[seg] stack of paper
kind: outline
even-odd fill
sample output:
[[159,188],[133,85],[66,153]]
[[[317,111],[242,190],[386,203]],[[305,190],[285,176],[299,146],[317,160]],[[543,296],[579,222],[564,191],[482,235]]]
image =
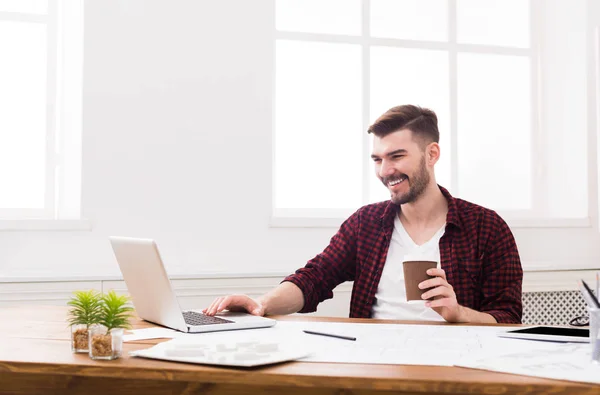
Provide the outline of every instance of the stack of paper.
[[179,337],[173,340],[159,344],[148,349],[129,352],[133,356],[182,362],[205,364],[249,367],[270,364],[302,358],[308,355],[309,351],[299,343],[289,339],[287,341],[276,337],[268,336],[269,329],[263,331],[255,330],[233,331],[198,334]]
[[[503,338],[497,336],[499,332],[507,331],[507,327],[492,326],[368,324],[281,321],[271,328],[193,334],[175,333],[176,338],[146,350],[135,351],[132,355],[144,357],[184,362],[239,366],[254,366],[292,360],[311,362],[388,364],[457,366],[557,379],[595,383],[600,383],[600,365],[591,363],[591,348],[589,344],[571,344]],[[304,333],[305,330],[343,336],[357,339],[353,340]],[[161,336],[169,336],[169,333],[158,332]]]

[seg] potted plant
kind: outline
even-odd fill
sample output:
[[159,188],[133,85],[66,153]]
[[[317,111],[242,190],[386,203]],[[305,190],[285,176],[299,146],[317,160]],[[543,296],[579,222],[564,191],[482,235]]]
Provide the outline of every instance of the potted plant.
[[71,307],[68,314],[68,320],[71,330],[71,346],[72,352],[76,353],[83,352],[87,353],[89,344],[88,337],[89,329],[100,321],[101,298],[99,292],[92,290],[87,291],[75,291],[72,297],[67,303]]
[[113,290],[101,296],[101,304],[98,325],[90,327],[89,338],[89,356],[93,359],[100,359],[111,360],[121,357],[124,329],[131,328],[129,320],[132,316],[133,308],[128,305],[129,299],[126,295],[118,295]]

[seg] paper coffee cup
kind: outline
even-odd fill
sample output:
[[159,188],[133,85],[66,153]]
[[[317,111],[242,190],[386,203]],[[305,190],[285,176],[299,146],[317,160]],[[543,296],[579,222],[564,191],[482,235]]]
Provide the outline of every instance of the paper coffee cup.
[[421,295],[429,289],[421,289],[418,287],[419,283],[436,276],[430,276],[426,273],[428,269],[437,268],[437,262],[430,260],[419,260],[413,259],[409,258],[403,262],[404,277],[407,301],[416,300],[422,300]]

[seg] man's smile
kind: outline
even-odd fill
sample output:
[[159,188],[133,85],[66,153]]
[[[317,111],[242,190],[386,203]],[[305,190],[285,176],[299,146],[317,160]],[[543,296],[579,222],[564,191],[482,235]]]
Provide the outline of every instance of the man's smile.
[[400,176],[402,177],[397,177],[390,179],[386,180],[386,186],[391,190],[399,189],[402,183],[407,180],[407,176]]

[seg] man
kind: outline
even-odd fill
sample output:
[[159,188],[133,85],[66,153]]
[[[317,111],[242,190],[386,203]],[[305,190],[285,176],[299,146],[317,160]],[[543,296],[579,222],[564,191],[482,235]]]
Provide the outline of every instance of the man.
[[[256,315],[271,315],[315,311],[318,303],[333,296],[332,290],[343,281],[354,281],[349,317],[436,320],[475,323],[520,323],[522,314],[522,269],[516,243],[506,223],[493,211],[451,196],[446,189],[437,185],[433,168],[440,158],[439,133],[434,111],[410,105],[403,105],[388,110],[367,131],[374,136],[372,157],[377,175],[390,192],[392,200],[363,206],[344,222],[325,250],[283,281],[279,286],[256,300],[244,295],[234,295],[218,298],[204,311],[209,316],[224,310],[244,310]],[[437,268],[427,270],[434,277],[419,284],[420,289],[432,288],[423,293],[423,302],[407,302],[401,274],[404,256],[427,253],[441,263]]]

